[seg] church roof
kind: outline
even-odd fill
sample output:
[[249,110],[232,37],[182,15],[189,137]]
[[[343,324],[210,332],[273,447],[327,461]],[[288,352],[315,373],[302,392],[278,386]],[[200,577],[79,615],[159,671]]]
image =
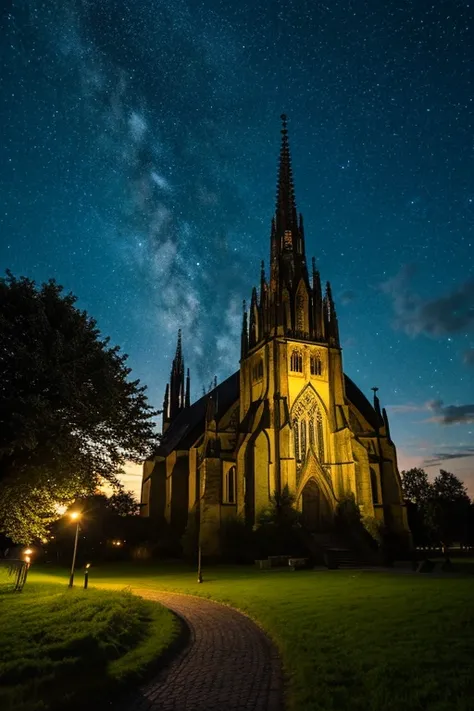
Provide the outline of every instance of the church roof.
[[204,432],[207,406],[209,395],[213,396],[217,406],[216,419],[219,420],[238,399],[240,394],[239,379],[239,370],[190,406],[182,410],[163,435],[158,449],[155,453],[156,456],[167,456],[175,449],[188,450]]
[[379,422],[375,409],[363,393],[351,379],[344,373],[346,395],[348,400],[356,407],[370,425],[375,429],[376,429],[384,423]]
[[[205,395],[190,406],[182,410],[163,435],[155,456],[168,456],[174,449],[186,450],[192,447],[198,438],[204,433],[206,412],[209,395]],[[216,401],[217,407],[216,420],[220,419],[238,399],[240,395],[240,371],[237,371],[210,392]],[[362,392],[348,376],[344,374],[346,394],[347,398],[359,411],[370,425],[375,429],[380,425],[375,410]]]

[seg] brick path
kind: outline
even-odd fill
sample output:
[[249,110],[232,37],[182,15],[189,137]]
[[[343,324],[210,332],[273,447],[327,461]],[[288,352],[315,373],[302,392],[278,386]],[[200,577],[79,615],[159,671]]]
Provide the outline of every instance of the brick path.
[[137,590],[144,597],[161,603],[179,615],[189,627],[190,635],[185,648],[150,682],[140,689],[136,696],[126,708],[130,711],[283,711],[283,690],[281,666],[274,646],[260,628],[247,617],[233,609],[204,599],[185,595]]

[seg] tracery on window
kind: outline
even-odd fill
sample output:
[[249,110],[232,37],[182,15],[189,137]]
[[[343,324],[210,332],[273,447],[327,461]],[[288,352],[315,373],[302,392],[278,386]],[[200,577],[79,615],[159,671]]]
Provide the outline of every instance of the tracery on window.
[[299,423],[296,421],[293,426],[294,446],[295,454],[295,458],[298,463],[300,459],[300,453],[299,432]]
[[298,470],[301,469],[306,459],[308,448],[312,448],[321,463],[325,460],[324,447],[323,421],[321,412],[319,408],[315,394],[309,388],[302,396],[296,404],[292,414],[293,418],[293,435],[295,448],[294,452]]
[[310,374],[320,376],[322,373],[322,364],[321,357],[319,353],[313,353],[310,357]]
[[292,372],[298,372],[303,373],[303,357],[301,352],[296,349],[292,351],[290,362],[290,368]]
[[302,420],[301,423],[301,460],[303,464],[306,458],[307,449],[306,436],[306,427],[307,425],[306,420]]

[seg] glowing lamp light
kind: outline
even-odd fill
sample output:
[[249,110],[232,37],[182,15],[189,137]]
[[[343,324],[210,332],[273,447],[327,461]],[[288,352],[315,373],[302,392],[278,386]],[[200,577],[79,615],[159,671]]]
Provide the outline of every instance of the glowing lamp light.
[[79,519],[81,515],[81,513],[77,511],[74,511],[69,514],[69,515],[72,520],[75,521]]
[[86,570],[87,570],[89,569],[91,564],[89,563],[88,562],[85,566]]
[[24,555],[29,556],[33,553],[33,550],[31,548],[27,548],[26,550],[25,548]]

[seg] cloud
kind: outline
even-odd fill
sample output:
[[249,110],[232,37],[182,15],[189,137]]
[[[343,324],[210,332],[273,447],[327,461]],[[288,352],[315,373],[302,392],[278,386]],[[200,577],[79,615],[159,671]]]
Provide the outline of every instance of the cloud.
[[403,414],[411,412],[418,412],[425,411],[429,408],[427,404],[421,404],[406,403],[408,404],[391,405],[387,405],[386,408],[388,410],[392,413],[398,413]]
[[380,289],[392,298],[392,302],[395,314],[394,326],[412,336],[423,334],[432,337],[445,336],[474,328],[474,279],[469,280],[459,286],[451,292],[435,299],[425,300],[411,290],[411,281],[416,269],[411,265],[403,268],[396,276],[380,285]]
[[446,452],[434,453],[430,459],[424,459],[423,466],[434,466],[442,464],[447,461],[470,457],[474,457],[474,446],[463,447],[462,445],[458,447],[453,447],[451,452]]
[[470,423],[474,422],[474,404],[463,405],[459,406],[453,405],[444,405],[441,400],[434,400],[427,403],[428,407],[435,415],[427,421],[442,423],[440,424]]

